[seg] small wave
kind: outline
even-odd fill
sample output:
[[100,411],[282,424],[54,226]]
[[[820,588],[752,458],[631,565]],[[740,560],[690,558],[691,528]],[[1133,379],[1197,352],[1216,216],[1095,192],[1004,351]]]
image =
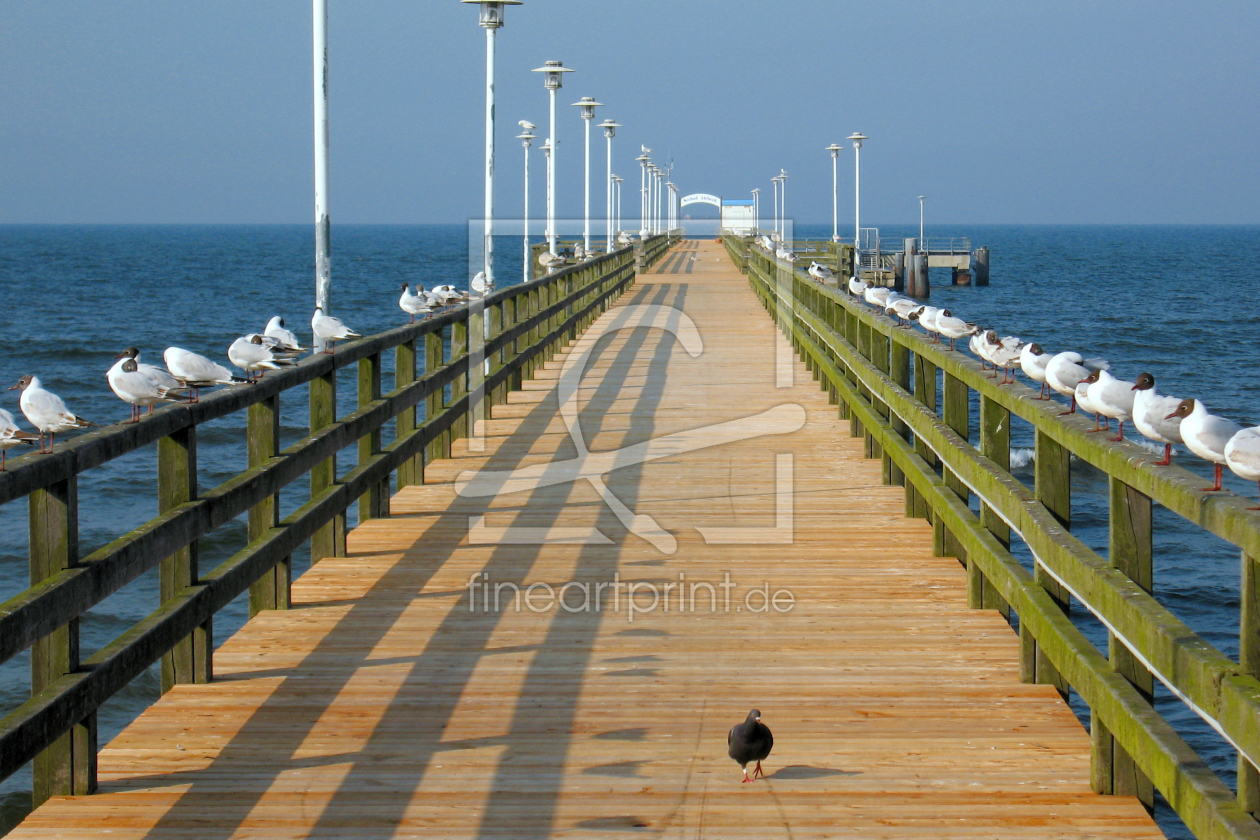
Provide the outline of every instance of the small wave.
[[1035,450],[1032,448],[1019,448],[1010,450],[1010,464],[1011,468],[1021,468],[1026,466],[1035,461]]

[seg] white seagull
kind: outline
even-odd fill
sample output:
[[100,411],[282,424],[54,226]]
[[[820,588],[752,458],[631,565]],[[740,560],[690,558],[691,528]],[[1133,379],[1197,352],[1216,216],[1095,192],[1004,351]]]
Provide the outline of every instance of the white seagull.
[[952,315],[949,310],[944,310],[937,316],[937,324],[938,332],[943,336],[950,339],[950,351],[955,351],[955,341],[960,338],[974,335],[978,329],[976,325],[966,322],[962,319]]
[[1025,375],[1041,385],[1039,396],[1033,399],[1042,400],[1048,399],[1047,390],[1046,369],[1052,356],[1044,351],[1038,343],[1030,343],[1023,348],[1020,359],[1020,366]]
[[811,261],[808,271],[809,275],[820,283],[835,279],[834,273],[827,267],[815,261]]
[[283,318],[279,316],[274,316],[269,321],[262,335],[276,340],[276,346],[286,352],[299,353],[305,350],[300,344],[295,334],[291,331],[285,328],[285,323]]
[[[96,425],[71,413],[62,399],[55,394],[44,389],[38,377],[31,375],[25,375],[10,390],[21,390],[20,407],[24,415],[39,432],[40,454],[47,454],[53,451],[56,433],[72,429],[92,427]],[[44,438],[46,434],[48,437],[46,449]]]
[[885,310],[891,291],[884,287],[869,286],[864,293],[864,300],[870,305],[881,310]]
[[848,282],[848,292],[855,297],[863,297],[870,285],[864,281],[859,279],[855,276],[851,276]]
[[1064,351],[1052,357],[1046,367],[1046,382],[1052,389],[1061,394],[1072,398],[1071,408],[1060,415],[1073,414],[1076,409],[1076,387],[1079,382],[1086,378],[1095,370],[1109,369],[1109,364],[1101,359],[1085,359],[1076,351]]
[[324,343],[324,354],[332,354],[334,342],[347,339],[362,337],[348,328],[339,318],[325,314],[321,307],[316,307],[311,321],[312,331],[317,343]]
[[199,402],[199,389],[221,384],[226,385],[245,381],[238,377],[234,377],[227,368],[212,361],[205,357],[178,347],[169,347],[164,352],[163,357],[169,372],[179,381],[182,386],[191,389],[191,402]]
[[483,297],[494,289],[494,282],[487,282],[486,276],[484,271],[479,271],[470,282],[470,290],[478,296]]
[[1230,440],[1243,429],[1240,425],[1221,417],[1210,414],[1202,401],[1191,398],[1182,401],[1167,418],[1181,417],[1180,431],[1185,445],[1196,455],[1214,464],[1214,487],[1201,489],[1205,492],[1222,490],[1222,468],[1226,460],[1225,449]]
[[5,461],[8,450],[20,445],[27,444],[33,445],[40,440],[39,436],[22,430],[18,427],[12,414],[8,410],[0,409],[0,471],[5,471]]
[[232,363],[246,372],[246,381],[254,381],[254,374],[269,370],[276,370],[286,366],[292,366],[296,364],[291,358],[276,355],[271,348],[266,345],[259,334],[251,337],[238,337],[229,347],[227,353],[229,359]]
[[1015,382],[1013,368],[1019,364],[1024,344],[1018,337],[1012,336],[999,337],[995,331],[989,329],[984,336],[985,343],[982,348],[984,357],[994,365],[996,371],[999,367],[1003,372],[1003,377],[1000,385],[1011,384]]
[[931,336],[933,343],[939,343],[939,334],[937,330],[937,321],[942,311],[942,309],[928,305],[924,305],[914,318],[925,331]]
[[[1245,480],[1260,483],[1260,427],[1250,427],[1242,430],[1233,436],[1227,444],[1224,451],[1226,463],[1234,473]],[[1251,510],[1260,510],[1260,506],[1247,508]],[[0,469],[2,469],[2,461],[0,461]]]
[[1093,414],[1095,421],[1095,426],[1086,433],[1093,433],[1103,431],[1109,431],[1109,419],[1105,419],[1098,405],[1090,398],[1089,388],[1091,384],[1088,377],[1077,384],[1074,394],[1075,403],[1082,412]]
[[136,361],[138,371],[151,377],[163,391],[162,396],[164,397],[173,392],[187,390],[179,380],[166,370],[160,367],[141,362],[139,349],[135,347],[130,347],[114,358],[119,359],[129,358]]
[[1155,380],[1152,374],[1144,372],[1137,377],[1133,387],[1135,394],[1133,413],[1133,422],[1138,431],[1148,438],[1165,445],[1164,459],[1152,463],[1156,465],[1168,465],[1171,461],[1171,450],[1173,444],[1184,444],[1180,431],[1181,421],[1180,416],[1172,416],[1182,399],[1172,396],[1160,396],[1155,389]]
[[565,261],[564,258],[556,254],[553,254],[545,250],[540,253],[538,259],[538,263],[550,273],[555,268],[562,265]]
[[429,297],[425,294],[422,286],[417,285],[417,293],[411,292],[409,284],[402,284],[402,294],[399,300],[399,305],[402,310],[410,315],[410,323],[414,323],[416,315],[424,314],[427,319],[432,313],[433,309]]
[[1132,419],[1135,399],[1135,383],[1117,379],[1105,370],[1099,370],[1094,372],[1082,382],[1088,383],[1089,399],[1101,414],[1109,418],[1117,420],[1119,425],[1117,437],[1110,439],[1114,441],[1122,441],[1124,424]]
[[146,406],[151,414],[155,405],[161,403],[179,401],[167,395],[173,390],[181,390],[182,386],[166,371],[154,368],[164,380],[175,384],[173,388],[163,387],[152,373],[141,368],[135,356],[131,355],[135,348],[129,348],[117,357],[118,361],[106,372],[107,381],[114,393],[122,400],[131,406],[131,414],[130,423],[138,423],[140,419],[140,408]]

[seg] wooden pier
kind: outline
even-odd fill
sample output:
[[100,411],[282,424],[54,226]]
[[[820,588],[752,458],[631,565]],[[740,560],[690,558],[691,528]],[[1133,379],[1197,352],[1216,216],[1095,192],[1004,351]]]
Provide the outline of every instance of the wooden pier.
[[[998,610],[969,608],[969,570],[935,546],[933,523],[905,516],[907,489],[888,482],[889,462],[852,428],[798,357],[722,244],[685,242],[670,251],[547,364],[531,369],[486,421],[483,451],[461,439],[424,466],[423,483],[406,486],[346,538],[344,553],[323,558],[292,585],[291,608],[263,610],[214,653],[213,682],[177,684],[98,754],[96,795],[51,798],[10,835],[130,838],[331,837],[513,838],[654,836],[688,838],[787,837],[1162,837],[1136,797],[1099,795],[1091,787],[1091,739],[1052,685],[1021,681],[1021,641]],[[638,517],[651,517],[677,543],[672,552],[630,532],[586,479],[482,497],[457,493],[459,478],[563,462],[577,454],[572,431],[558,411],[557,385],[567,362],[588,358],[576,416],[590,452],[648,452],[662,438],[678,446],[608,472],[606,488]],[[636,599],[600,609],[519,608],[506,587],[499,610],[485,608],[497,585],[610,584],[639,583]],[[777,740],[763,781],[745,785],[726,752],[725,733],[756,706]],[[703,351],[694,357],[681,332],[650,328],[630,314],[650,305],[680,309],[693,323]],[[716,446],[711,426],[741,423],[746,437]],[[576,586],[565,603],[582,606]],[[548,603],[542,586],[531,603]]]

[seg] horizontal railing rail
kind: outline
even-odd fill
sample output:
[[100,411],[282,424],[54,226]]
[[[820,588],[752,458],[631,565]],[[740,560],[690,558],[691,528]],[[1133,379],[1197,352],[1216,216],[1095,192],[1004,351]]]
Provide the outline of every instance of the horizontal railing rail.
[[[969,605],[1017,613],[1021,639],[1021,678],[1053,685],[1065,696],[1074,688],[1091,710],[1092,783],[1099,792],[1135,794],[1150,806],[1157,788],[1197,837],[1260,837],[1260,826],[1252,816],[1260,805],[1255,765],[1260,759],[1260,617],[1251,602],[1259,586],[1260,519],[1236,495],[1201,492],[1201,479],[1178,467],[1150,467],[1150,453],[1135,444],[1099,441],[1080,417],[1059,418],[1060,405],[1035,400],[1036,392],[1021,385],[998,387],[971,361],[931,343],[778,260],[748,248],[748,275],[755,291],[865,443],[866,454],[882,459],[885,482],[905,485],[907,514],[932,521],[936,554],[957,556],[968,568]],[[1243,549],[1244,567],[1240,662],[1235,662],[1179,621],[1153,594],[1151,503],[1157,503]],[[1206,721],[1239,752],[1239,790],[1234,794],[1152,707],[1154,678]],[[1105,559],[1070,533],[1069,458],[1074,455],[1108,474],[1110,483],[1110,557]],[[1028,421],[1035,433],[1035,482],[1032,491],[1010,473],[1010,416]],[[1109,653],[1098,651],[1071,621],[1067,611],[1073,597],[1098,618],[1110,633]],[[1028,572],[1009,551],[1012,531],[1024,541],[1035,561]],[[979,395],[979,448],[971,445],[971,393]],[[972,493],[982,502],[978,516],[967,504]],[[728,241],[733,260],[741,245]]]
[[[358,500],[361,519],[387,516],[392,475],[400,488],[422,482],[425,461],[449,454],[450,443],[556,352],[563,341],[578,334],[634,281],[636,264],[650,264],[668,248],[670,236],[633,249],[625,248],[524,284],[493,292],[484,299],[430,319],[344,344],[332,354],[315,354],[289,369],[270,373],[255,384],[227,388],[193,403],[166,407],[136,424],[104,428],[59,444],[53,454],[14,458],[0,477],[0,504],[30,498],[30,557],[33,586],[0,604],[0,663],[30,649],[32,661],[31,699],[0,720],[0,779],[34,761],[35,803],[54,795],[89,793],[95,789],[95,710],[144,671],[161,661],[163,691],[180,682],[205,682],[212,678],[211,620],[218,611],[249,590],[251,612],[288,607],[288,558],[309,540],[312,561],[344,553],[346,511]],[[159,515],[86,556],[77,556],[77,477],[130,452],[157,445]],[[94,606],[156,567],[160,570],[160,608],[89,657],[78,657],[78,619]],[[247,414],[248,469],[208,491],[197,489],[196,430],[199,425],[243,411]],[[206,574],[197,574],[197,541],[248,512],[247,545]],[[311,434],[281,451],[278,443],[279,399],[303,385],[309,388]],[[354,364],[358,367],[358,408],[345,416],[336,417],[336,373]],[[276,494],[308,474],[310,499],[282,520]],[[381,355],[392,348],[396,355],[393,389],[383,393]],[[358,464],[343,474],[336,473],[336,454],[358,444]],[[394,421],[395,440],[383,445],[380,432]],[[416,373],[423,351],[423,375]]]

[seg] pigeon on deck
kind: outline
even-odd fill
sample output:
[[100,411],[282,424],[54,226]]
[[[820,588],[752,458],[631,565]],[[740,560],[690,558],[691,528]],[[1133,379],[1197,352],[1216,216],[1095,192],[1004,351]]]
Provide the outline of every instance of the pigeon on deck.
[[[740,765],[743,772],[745,784],[763,775],[760,762],[767,758],[773,746],[773,737],[768,727],[761,723],[761,716],[759,710],[753,709],[749,713],[745,721],[733,727],[728,734],[728,755]],[[756,762],[753,779],[749,779],[746,764]]]

